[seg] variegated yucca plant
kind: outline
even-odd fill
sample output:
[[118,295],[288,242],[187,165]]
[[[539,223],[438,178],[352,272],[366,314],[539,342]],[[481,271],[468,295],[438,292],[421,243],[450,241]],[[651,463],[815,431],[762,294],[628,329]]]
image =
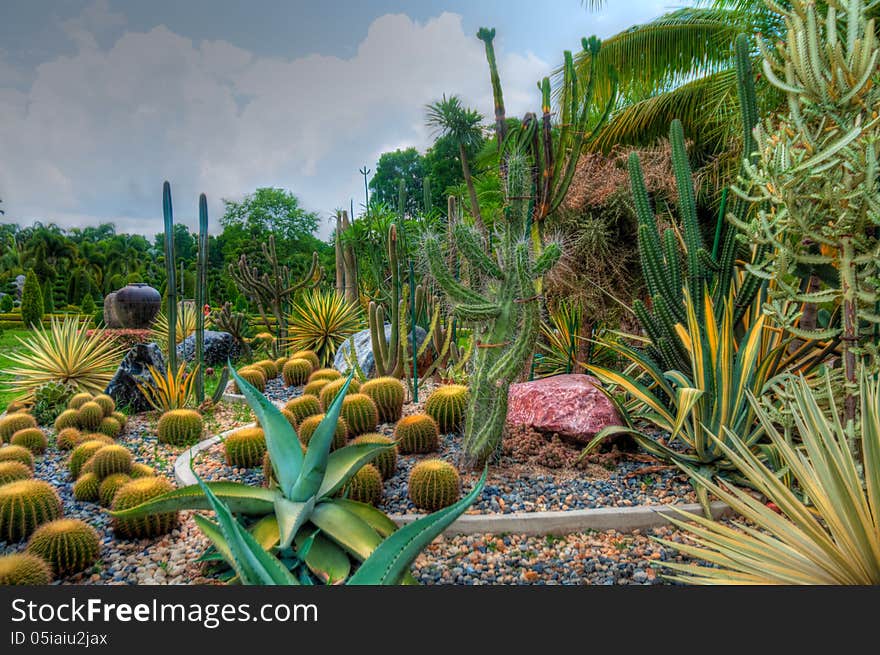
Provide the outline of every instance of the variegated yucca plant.
[[[195,332],[197,323],[197,312],[195,304],[190,302],[181,302],[177,304],[176,319],[176,341],[179,343]],[[153,341],[166,349],[169,342],[169,323],[167,314],[163,311],[158,314],[155,319],[151,328]]]
[[198,367],[189,373],[186,369],[186,362],[181,362],[176,372],[168,369],[163,373],[152,366],[148,366],[152,384],[138,384],[138,388],[152,407],[163,412],[187,407],[192,397],[194,389],[194,384]]
[[676,580],[692,584],[779,584],[880,585],[880,388],[877,378],[861,371],[859,390],[863,479],[860,475],[857,459],[850,451],[847,430],[841,422],[839,409],[833,402],[829,412],[824,412],[809,385],[802,379],[791,381],[791,410],[802,445],[796,445],[778,431],[769,415],[754,397],[749,400],[778,454],[794,480],[793,489],[737,438],[713,439],[715,445],[748,483],[772,503],[772,507],[743,490],[721,484],[705,475],[695,474],[699,484],[733,508],[742,519],[730,525],[691,515],[670,519],[690,536],[694,544],[662,541],[665,545],[711,565],[668,563],[664,564],[678,572]]
[[337,349],[347,338],[358,331],[362,325],[360,308],[356,304],[347,302],[342,295],[334,291],[308,290],[293,305],[288,321],[289,326],[288,337],[289,346],[293,351],[312,350],[317,354],[322,365],[332,362]]
[[6,353],[6,357],[13,365],[0,372],[9,379],[3,386],[17,392],[24,392],[20,399],[28,400],[32,398],[35,389],[44,383],[53,382],[69,384],[79,392],[102,393],[122,358],[122,350],[110,339],[105,338],[102,330],[93,330],[89,335],[88,320],[80,321],[78,316],[67,316],[61,320],[52,318],[49,328],[38,326],[26,338],[16,337],[22,346],[19,350]]
[[[684,290],[687,326],[676,324],[676,333],[690,365],[690,371],[662,371],[651,357],[620,342],[606,342],[605,346],[631,365],[622,373],[598,366],[588,366],[588,370],[616,391],[624,393],[629,400],[616,403],[626,425],[604,428],[585,449],[585,455],[608,437],[625,434],[631,436],[648,452],[664,460],[678,463],[693,477],[698,474],[711,475],[720,470],[735,475],[735,468],[727,458],[716,437],[723,441],[734,439],[749,448],[757,448],[762,435],[761,427],[756,425],[754,408],[747,395],[760,396],[787,363],[786,350],[787,341],[780,332],[765,330],[766,316],[758,315],[738,339],[734,328],[733,311],[729,302],[717,313],[708,294],[704,295],[701,324],[693,301]],[[637,421],[645,422],[668,434],[668,446],[636,426]],[[708,497],[703,487],[695,485],[700,501],[708,512]],[[672,447],[677,440],[684,448]]]
[[[342,402],[351,379],[351,373],[303,452],[295,430],[277,407],[233,371],[232,375],[262,426],[276,481],[269,489],[232,482],[203,482],[173,491],[113,516],[126,518],[185,509],[214,509],[218,522],[197,515],[195,519],[221,556],[232,566],[240,582],[246,584],[295,584],[316,578],[321,581],[378,584],[413,583],[407,566],[424,547],[470,505],[482,489],[483,480],[462,502],[399,530],[389,517],[375,507],[337,496],[346,484],[362,466],[394,444],[361,443],[349,445],[330,452]],[[256,520],[246,530],[232,515],[246,515]]]

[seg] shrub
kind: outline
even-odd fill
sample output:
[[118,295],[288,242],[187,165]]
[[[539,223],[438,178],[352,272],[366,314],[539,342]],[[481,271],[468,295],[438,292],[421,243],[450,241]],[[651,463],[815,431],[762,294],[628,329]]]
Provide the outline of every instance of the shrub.
[[[380,473],[383,479],[388,479],[393,475],[397,468],[398,451],[395,444],[395,448],[379,453],[371,462],[377,469]],[[352,441],[352,445],[364,443],[396,444],[392,439],[384,435],[376,433],[368,433],[357,437]]]
[[62,382],[47,382],[37,387],[34,392],[33,414],[38,423],[42,425],[49,425],[65,410],[67,403],[74,392],[73,387]]
[[48,585],[52,580],[52,574],[50,565],[39,557],[28,553],[16,553],[0,556],[0,586],[29,586]]
[[[328,409],[338,393],[346,383],[345,379],[340,378],[332,380],[322,387],[319,393],[319,399],[321,404],[324,409]],[[352,379],[347,390],[347,395],[360,392],[360,385],[357,380]]]
[[27,466],[19,461],[0,461],[0,485],[17,480],[32,478],[32,470]]
[[[302,420],[297,431],[300,440],[303,445],[307,446],[319,424],[326,415],[321,414],[310,416]],[[331,451],[345,446],[349,434],[349,430],[345,420],[343,418],[339,418],[331,447]]]
[[224,440],[224,447],[227,465],[243,468],[252,468],[260,465],[266,450],[266,444],[263,429],[256,428],[246,428],[235,431]]
[[8,414],[0,419],[0,444],[4,441],[8,441],[14,433],[27,428],[37,428],[37,422],[31,415],[22,413],[16,413],[12,414]]
[[417,463],[411,471],[408,483],[408,496],[416,507],[431,512],[439,510],[452,504],[460,497],[460,478],[457,470],[449,463],[439,459],[430,459]]
[[[178,519],[178,512],[156,513],[128,518],[113,517],[111,522],[114,532],[122,538],[149,538],[168,533],[176,527]],[[112,508],[115,512],[131,508],[174,489],[173,485],[166,479],[157,477],[144,477],[129,481],[118,490],[113,500]]]
[[108,476],[100,481],[98,489],[98,499],[101,506],[106,507],[110,507],[118,490],[132,479],[130,476],[124,473],[117,473]]
[[81,428],[89,430],[97,430],[101,423],[104,417],[103,411],[100,405],[93,401],[88,401],[82,405],[78,411],[78,420]]
[[286,402],[285,409],[293,416],[295,421],[291,423],[296,429],[300,422],[307,417],[316,415],[322,412],[321,406],[317,398],[312,395],[304,395]]
[[83,435],[77,427],[66,427],[57,432],[56,437],[56,446],[61,450],[70,450],[75,447]]
[[402,382],[394,377],[386,376],[367,381],[361,389],[362,393],[370,397],[376,405],[378,410],[380,423],[393,423],[400,419],[404,400],[405,390]]
[[83,502],[96,502],[99,498],[99,487],[101,482],[94,473],[84,473],[78,477],[73,486],[73,494],[75,500]]
[[48,441],[44,432],[39,428],[25,428],[14,433],[10,440],[10,445],[21,446],[26,448],[35,454],[42,454],[48,445]]
[[40,286],[35,273],[30,269],[26,275],[24,286],[22,291],[21,312],[22,321],[26,327],[31,327],[40,326],[42,317],[44,313],[44,303]]
[[400,419],[394,429],[394,437],[397,441],[400,452],[405,453],[428,453],[437,450],[439,442],[439,429],[435,420],[427,414],[414,414]]
[[131,470],[132,462],[132,456],[130,451],[121,445],[114,444],[112,445],[107,445],[97,451],[91,458],[91,470],[101,479],[116,474],[123,473],[127,474]]
[[463,385],[446,385],[438,388],[429,396],[425,404],[425,412],[437,421],[440,432],[446,434],[460,431],[463,423],[465,412],[468,402],[468,388]]
[[85,570],[96,562],[100,553],[100,537],[93,527],[78,519],[57,519],[41,526],[32,534],[25,551],[41,558],[51,565],[56,575],[61,576],[69,575]]
[[77,479],[82,471],[82,468],[97,451],[107,445],[104,441],[91,439],[83,441],[72,450],[68,463],[68,468],[72,478]]
[[344,398],[340,414],[348,426],[350,435],[354,436],[375,431],[378,423],[378,409],[370,397],[360,393],[348,395]]
[[14,305],[13,297],[9,294],[4,294],[0,300],[0,312],[7,313],[12,312]]
[[11,461],[16,461],[28,466],[32,471],[34,467],[34,460],[33,455],[30,450],[24,447],[15,445],[8,445],[0,448],[0,462]]
[[349,499],[359,502],[376,505],[380,502],[383,491],[382,477],[375,465],[367,464],[359,469],[344,488],[343,495],[347,495]]
[[10,542],[17,542],[26,538],[40,525],[60,517],[62,513],[62,502],[55,488],[47,482],[41,480],[27,479],[14,481],[0,486],[0,539]]
[[179,446],[187,446],[195,444],[201,439],[204,425],[201,415],[196,411],[188,409],[175,409],[167,412],[161,416],[158,425],[158,442]]
[[[87,293],[83,298],[81,305],[81,312],[84,314],[91,315],[95,314],[96,310],[96,305],[94,299],[90,293]],[[103,317],[103,310],[102,315]]]
[[43,383],[51,381],[68,383],[79,391],[100,392],[106,387],[118,365],[123,353],[110,342],[101,340],[97,335],[87,336],[87,321],[81,322],[78,316],[67,316],[59,321],[53,317],[48,330],[40,326],[30,335],[20,340],[22,348],[7,355],[13,366],[2,371],[14,380],[17,388],[26,391],[28,397],[32,397],[34,389]]
[[300,358],[289,359],[283,366],[282,373],[283,380],[286,386],[300,386],[306,384],[307,380],[313,369],[312,365],[308,360]]

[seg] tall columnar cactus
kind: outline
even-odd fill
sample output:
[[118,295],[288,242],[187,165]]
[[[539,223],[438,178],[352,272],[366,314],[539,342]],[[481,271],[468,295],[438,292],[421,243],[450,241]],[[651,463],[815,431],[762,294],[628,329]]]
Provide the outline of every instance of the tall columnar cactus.
[[[880,325],[878,278],[880,191],[878,184],[878,156],[880,125],[876,110],[880,103],[880,50],[873,18],[867,17],[874,4],[861,0],[822,3],[827,13],[824,20],[818,15],[817,2],[794,0],[789,4],[771,6],[788,28],[785,40],[773,45],[758,39],[763,56],[763,71],[768,81],[787,96],[789,112],[766,121],[755,129],[758,159],[746,166],[747,187],[735,190],[744,199],[760,203],[755,218],[744,226],[751,238],[770,247],[770,256],[750,269],[759,277],[773,279],[770,309],[784,321],[787,317],[785,303],[840,303],[839,325],[823,331],[789,330],[801,338],[841,338],[846,386],[844,409],[847,423],[856,419],[858,360],[867,349],[876,355],[876,337],[862,333],[860,323]],[[817,292],[790,284],[792,277],[803,278],[807,272],[817,275],[821,282]],[[855,428],[850,445],[855,456],[862,454]]]
[[205,317],[204,308],[206,304],[207,284],[208,238],[208,223],[207,202],[205,194],[201,194],[199,198],[199,228],[197,274],[195,293],[196,311],[195,349],[197,367],[196,371],[195,390],[197,400],[200,404],[205,401],[204,358],[204,339]]
[[357,258],[352,245],[345,242],[345,234],[351,226],[347,210],[339,210],[336,214],[335,248],[336,256],[336,292],[344,296],[347,303],[354,303],[358,302]]
[[528,226],[530,178],[525,157],[514,152],[507,160],[507,200],[504,219],[496,227],[497,258],[484,253],[477,230],[463,224],[456,225],[455,237],[458,250],[468,261],[478,281],[476,286],[468,287],[457,281],[444,260],[439,236],[429,235],[425,238],[424,247],[432,274],[453,304],[455,318],[473,325],[473,337],[476,349],[464,438],[464,456],[467,465],[479,465],[493,454],[500,443],[507,412],[508,387],[518,376],[534,348],[540,325],[540,297],[535,291],[535,281],[547,272],[559,258],[561,250],[557,243],[549,243],[538,258],[534,256],[534,246],[528,238]]
[[273,315],[278,332],[276,343],[284,343],[287,336],[287,309],[296,293],[300,290],[314,288],[320,283],[323,273],[317,253],[313,253],[312,262],[307,272],[297,279],[286,265],[282,265],[277,254],[274,236],[270,235],[268,242],[262,244],[263,255],[269,266],[269,273],[263,273],[260,268],[249,262],[246,255],[242,254],[238,262],[229,266],[230,275],[242,293],[256,302],[258,310],[267,329],[272,332],[272,324],[267,315],[267,311]]
[[177,293],[173,227],[174,229],[171,190],[169,182],[165,181],[163,185],[163,199],[164,239],[166,279],[166,294],[167,298],[166,313],[168,321],[168,356],[167,364],[168,370],[177,371],[176,349],[177,343],[177,314],[178,302]]
[[395,223],[389,227],[387,242],[387,255],[391,272],[392,286],[390,305],[390,338],[386,341],[385,332],[386,312],[382,305],[374,301],[370,302],[368,314],[372,348],[374,356],[377,375],[399,377],[403,375],[405,358],[403,341],[400,334],[401,314],[405,310],[401,296],[400,274],[398,252],[398,229]]
[[[680,251],[678,233],[672,228],[667,228],[661,237],[651,205],[637,153],[631,153],[628,163],[632,192],[638,223],[638,246],[642,270],[650,300],[650,307],[640,300],[635,301],[633,310],[652,342],[646,349],[653,360],[665,370],[689,370],[689,360],[675,329],[676,323],[686,323],[684,296],[685,287],[692,298],[702,298],[704,287],[710,289],[714,307],[720,311],[731,292],[738,244],[736,224],[744,219],[748,210],[748,203],[739,198],[735,199],[725,221],[723,201],[716,232],[716,244],[710,248],[704,243],[698,217],[692,176],[681,122],[675,119],[670,126],[672,161],[678,192],[678,207],[684,251]],[[754,151],[753,129],[757,121],[757,106],[747,38],[743,35],[736,40],[736,65],[743,132],[743,157],[748,160]],[[738,323],[751,304],[761,285],[761,280],[750,274],[736,292],[734,321]],[[760,261],[767,249],[760,247],[753,253],[754,261]],[[698,319],[702,322],[703,306],[698,307]]]

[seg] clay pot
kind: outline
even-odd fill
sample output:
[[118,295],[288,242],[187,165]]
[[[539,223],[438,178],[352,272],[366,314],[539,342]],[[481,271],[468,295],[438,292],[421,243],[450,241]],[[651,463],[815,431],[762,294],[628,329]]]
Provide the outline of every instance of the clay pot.
[[131,329],[148,329],[161,308],[161,296],[157,290],[144,283],[132,283],[116,292],[113,302],[114,313],[123,327]]

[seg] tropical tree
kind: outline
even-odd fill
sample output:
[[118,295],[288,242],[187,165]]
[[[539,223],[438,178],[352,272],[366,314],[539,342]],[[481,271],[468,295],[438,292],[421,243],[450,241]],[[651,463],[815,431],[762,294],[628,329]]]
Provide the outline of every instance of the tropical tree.
[[442,99],[426,106],[426,124],[443,136],[449,136],[457,145],[464,178],[468,193],[472,215],[479,230],[486,232],[468,159],[468,151],[479,148],[484,140],[481,124],[483,117],[478,111],[464,107],[459,97],[454,95],[447,98],[444,93]]
[[400,181],[403,181],[406,194],[406,203],[405,212],[410,215],[415,214],[420,207],[419,199],[421,195],[424,176],[423,159],[415,147],[382,153],[378,161],[375,173],[369,183],[370,195],[370,209],[382,204],[392,207],[396,207],[398,203]]

